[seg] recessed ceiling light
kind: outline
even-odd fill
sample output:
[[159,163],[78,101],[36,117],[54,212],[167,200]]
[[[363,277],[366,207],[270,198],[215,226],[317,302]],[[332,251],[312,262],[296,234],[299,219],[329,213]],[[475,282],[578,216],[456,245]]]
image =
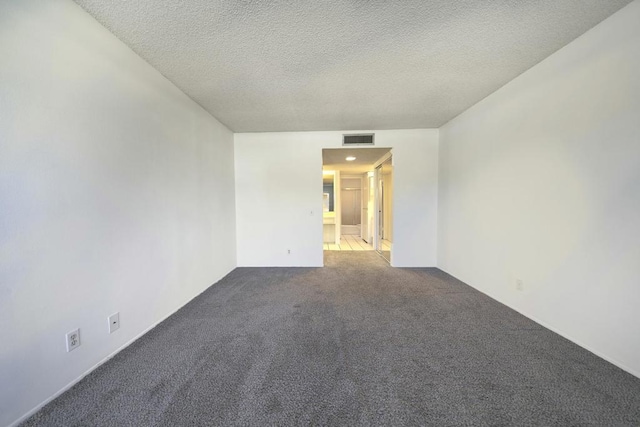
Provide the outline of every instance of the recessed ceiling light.
[[344,160],[348,161],[352,161],[356,160],[356,157],[352,156],[349,156]]

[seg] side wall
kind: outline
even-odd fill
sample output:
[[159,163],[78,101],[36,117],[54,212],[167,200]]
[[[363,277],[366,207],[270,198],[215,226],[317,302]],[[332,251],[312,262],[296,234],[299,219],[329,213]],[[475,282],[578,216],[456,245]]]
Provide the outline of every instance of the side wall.
[[[236,210],[238,261],[239,266],[323,266],[322,234],[322,148],[341,148],[343,132],[287,132],[283,133],[247,133],[235,134]],[[438,131],[431,129],[375,131],[376,147],[393,147],[394,179],[394,250],[392,256],[392,265],[400,267],[417,266],[436,266]]]
[[[636,1],[620,11],[441,128],[438,265],[442,269],[640,377],[640,78],[640,2]],[[517,289],[517,280],[522,280],[522,290]]]
[[[235,265],[235,213],[232,132],[224,127],[71,1],[41,1],[21,0],[0,3],[0,330],[0,425],[8,425],[28,413],[227,274]],[[80,327],[81,346],[68,354],[65,350],[65,333]],[[121,329],[108,335],[107,316],[120,311]]]

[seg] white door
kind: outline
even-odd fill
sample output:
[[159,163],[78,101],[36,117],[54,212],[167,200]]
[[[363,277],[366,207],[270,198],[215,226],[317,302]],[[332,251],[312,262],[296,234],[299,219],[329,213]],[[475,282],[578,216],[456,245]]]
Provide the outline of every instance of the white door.
[[375,248],[386,260],[390,262],[393,241],[392,236],[392,197],[393,181],[392,174],[393,170],[391,157],[386,160],[376,169],[377,191],[377,235]]
[[368,207],[369,203],[369,182],[367,174],[364,174],[362,178],[361,204],[362,208],[361,219],[360,223],[361,225],[361,239],[370,244],[369,229],[369,211]]
[[372,173],[368,175],[368,186],[369,190],[368,205],[368,240],[367,242],[372,245],[374,244],[375,222],[375,183],[374,174]]

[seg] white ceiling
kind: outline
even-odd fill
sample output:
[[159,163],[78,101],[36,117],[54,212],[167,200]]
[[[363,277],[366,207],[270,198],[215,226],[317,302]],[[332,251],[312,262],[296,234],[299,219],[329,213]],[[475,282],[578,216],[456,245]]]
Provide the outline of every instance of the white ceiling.
[[141,0],[131,1],[75,0],[88,12],[199,104],[234,131],[354,130],[359,129],[429,128],[440,126],[627,4],[631,0],[344,0],[336,1],[300,0],[245,1],[205,0]]
[[[337,170],[343,173],[351,173],[353,174],[364,173],[371,170],[373,165],[391,150],[388,148],[377,148],[363,147],[359,148],[351,147],[349,148],[327,149],[322,149],[323,165],[323,170]],[[355,156],[356,160],[347,162],[346,159],[347,156]]]

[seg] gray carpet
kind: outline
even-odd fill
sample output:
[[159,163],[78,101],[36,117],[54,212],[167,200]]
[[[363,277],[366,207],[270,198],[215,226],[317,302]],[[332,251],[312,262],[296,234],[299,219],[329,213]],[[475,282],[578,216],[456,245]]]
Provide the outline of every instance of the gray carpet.
[[391,269],[375,252],[325,252],[325,268],[239,268],[29,419],[25,425],[103,426],[266,425],[562,425],[640,425],[640,380],[628,374],[436,269]]

